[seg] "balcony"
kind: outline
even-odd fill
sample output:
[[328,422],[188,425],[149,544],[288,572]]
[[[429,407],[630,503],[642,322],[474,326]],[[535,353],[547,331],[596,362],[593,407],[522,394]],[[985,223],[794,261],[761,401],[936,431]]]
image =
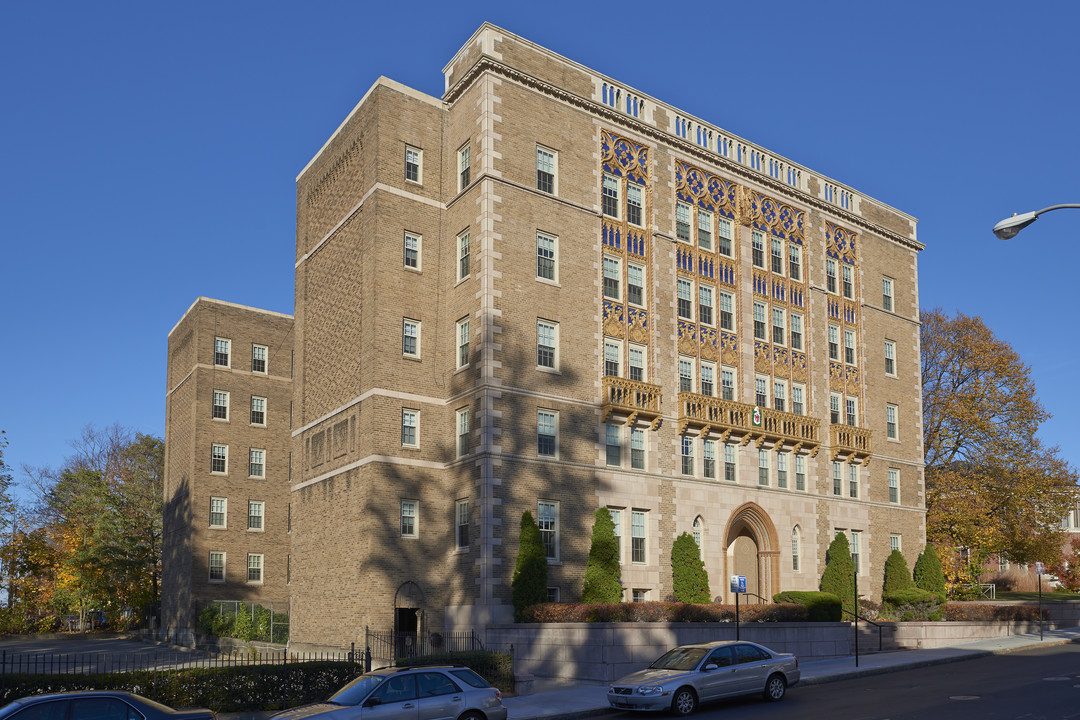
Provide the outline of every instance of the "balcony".
[[680,392],[679,397],[679,433],[684,434],[688,428],[698,429],[701,436],[705,437],[714,431],[720,434],[720,440],[725,443],[732,437],[741,438],[744,445],[754,439],[759,448],[766,442],[772,443],[777,449],[784,447],[795,453],[806,451],[815,457],[820,445],[819,421],[814,418],[722,399],[689,392]]
[[871,445],[872,434],[869,429],[843,424],[830,424],[830,444],[832,448],[832,460],[834,461],[841,457],[848,462],[859,461],[868,465],[872,456]]
[[651,429],[657,429],[661,420],[661,386],[619,377],[603,376],[603,400],[602,411],[605,423],[614,418],[624,420],[627,425],[633,425],[638,418],[651,422]]

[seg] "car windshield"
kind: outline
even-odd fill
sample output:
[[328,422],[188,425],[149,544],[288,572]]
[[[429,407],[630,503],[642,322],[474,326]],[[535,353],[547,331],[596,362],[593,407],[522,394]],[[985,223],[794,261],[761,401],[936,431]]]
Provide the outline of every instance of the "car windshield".
[[352,706],[360,704],[386,677],[379,675],[361,675],[342,688],[330,698],[328,702],[341,705]]
[[669,651],[649,666],[653,669],[692,670],[698,665],[708,652],[709,648],[695,647],[680,647]]

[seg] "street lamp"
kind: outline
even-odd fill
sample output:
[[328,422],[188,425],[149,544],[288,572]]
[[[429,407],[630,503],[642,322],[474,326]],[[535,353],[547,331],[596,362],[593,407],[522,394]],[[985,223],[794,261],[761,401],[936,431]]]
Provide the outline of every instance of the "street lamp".
[[1041,214],[1053,210],[1065,208],[1076,208],[1080,209],[1080,204],[1058,204],[1037,211],[1020,214],[1016,214],[1001,221],[994,226],[993,231],[996,237],[1003,240],[1007,240],[1012,238],[1024,228],[1033,223]]

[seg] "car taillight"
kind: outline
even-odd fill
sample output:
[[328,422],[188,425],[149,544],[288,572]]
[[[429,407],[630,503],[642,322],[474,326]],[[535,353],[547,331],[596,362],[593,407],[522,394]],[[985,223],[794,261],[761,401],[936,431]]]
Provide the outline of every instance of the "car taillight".
[[797,670],[798,668],[798,658],[797,656],[793,656],[795,660],[795,664]]
[[496,699],[501,701],[501,691],[497,689],[495,689],[495,695]]

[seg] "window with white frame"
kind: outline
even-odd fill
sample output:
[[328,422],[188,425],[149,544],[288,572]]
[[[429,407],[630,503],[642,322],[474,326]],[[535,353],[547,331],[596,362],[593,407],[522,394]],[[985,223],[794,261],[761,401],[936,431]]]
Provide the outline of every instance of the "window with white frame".
[[790,278],[794,281],[801,281],[801,276],[802,255],[800,246],[790,242],[788,249],[788,273]]
[[468,230],[457,236],[457,280],[461,281],[470,275],[470,259],[471,255],[470,244],[470,234]]
[[858,402],[856,397],[848,396],[845,401],[846,420],[846,424],[853,426],[858,425]]
[[788,463],[789,453],[780,451],[777,451],[776,456],[777,480],[777,488],[788,488]]
[[538,409],[537,414],[537,455],[543,457],[556,457],[557,451],[558,413],[552,410]]
[[256,478],[265,478],[265,449],[249,448],[249,477]]
[[703,477],[711,479],[716,479],[716,441],[707,439],[703,441]]
[[470,357],[469,354],[470,335],[469,328],[470,323],[468,316],[457,321],[456,326],[457,354],[456,353],[457,364],[457,368],[462,368],[468,365]]
[[538,504],[538,525],[546,557],[550,560],[559,560],[559,525],[558,521],[559,511],[559,502],[540,500]]
[[467,142],[464,146],[459,149],[457,153],[458,165],[458,191],[460,192],[469,186],[471,178],[470,179],[471,167],[470,147]]
[[901,535],[893,533],[894,534],[890,534],[890,552],[895,551],[901,551]]
[[854,293],[854,266],[848,263],[843,263],[842,266],[843,288],[843,296],[848,299],[853,299]]
[[636,589],[632,589],[631,594],[632,602],[637,603],[643,603],[648,601],[648,590],[635,588]]
[[420,270],[421,264],[421,254],[422,236],[407,231],[404,233],[403,256],[403,261],[404,267],[416,270]]
[[693,359],[686,356],[679,356],[678,366],[679,374],[679,392],[694,392],[694,363]]
[[227,464],[228,446],[221,444],[212,444],[211,463],[211,473],[218,474],[222,474],[227,473]]
[[268,348],[262,345],[252,344],[252,364],[251,369],[253,373],[266,374],[267,370]]
[[410,538],[414,538],[418,536],[417,522],[418,504],[417,500],[409,500],[403,499],[400,503],[400,533],[401,537]]
[[806,488],[806,460],[804,456],[800,455],[795,455],[795,489],[799,491],[804,491]]
[[213,390],[213,399],[212,418],[217,419],[228,420],[229,400],[229,393],[224,391]]
[[694,519],[692,527],[692,536],[695,543],[697,545],[700,557],[702,550],[702,541],[703,523],[701,517],[699,516]]
[[645,470],[645,431],[641,428],[633,427],[630,432],[631,434],[631,468],[639,470]]
[[627,300],[630,304],[638,306],[644,306],[644,270],[643,266],[632,263],[628,263],[627,268]]
[[842,421],[841,411],[842,397],[837,393],[830,393],[830,424],[840,424]]
[[762,449],[758,449],[758,474],[759,486],[769,486],[770,482],[769,473],[770,475],[769,451]]
[[420,355],[420,322],[409,318],[403,318],[402,348],[403,355],[407,357],[418,358]]
[[836,261],[830,258],[826,258],[826,288],[828,293],[833,294],[838,294],[838,287],[837,283],[838,279],[838,269]]
[[892,468],[888,468],[888,484],[889,502],[893,504],[899,504],[900,480],[900,474],[898,469]]
[[462,549],[468,547],[469,543],[469,499],[458,499],[455,504],[456,532],[455,544],[457,549]]
[[803,350],[803,318],[801,314],[791,313],[790,318],[790,342],[792,350]]
[[898,440],[898,435],[897,419],[898,411],[898,406],[894,404],[886,404],[886,435],[889,440]]
[[774,344],[780,345],[784,345],[786,340],[786,327],[784,309],[774,307],[772,310],[772,340]]
[[765,238],[763,233],[756,230],[752,232],[752,263],[754,267],[765,269]]
[[620,377],[621,353],[621,342],[605,337],[604,344],[604,372],[605,376]]
[[842,472],[842,463],[833,461],[833,496],[842,496],[842,483],[843,479]]
[[214,362],[215,366],[230,367],[231,340],[224,338],[216,337],[214,347]]
[[753,306],[754,332],[754,337],[756,340],[767,341],[766,320],[766,307],[764,303],[754,301]]
[[859,470],[857,465],[851,464],[849,466],[849,497],[855,499],[859,498],[859,491],[860,487],[859,480]]
[[856,364],[855,343],[855,331],[845,328],[844,333],[845,359],[845,363],[851,365]]
[[690,242],[690,218],[691,210],[689,205],[681,202],[676,202],[676,236],[677,240],[688,243]]
[[266,397],[251,396],[250,401],[250,424],[262,426],[266,424]]
[[603,294],[605,298],[618,301],[621,300],[620,286],[621,276],[621,264],[620,260],[609,255],[603,255]]
[[557,266],[556,257],[557,247],[557,237],[543,232],[537,232],[537,278],[554,282],[558,281],[557,280],[556,270]]
[[418,436],[419,411],[414,409],[402,409],[401,437],[401,442],[403,446],[410,447],[418,447],[419,443]]
[[260,553],[249,553],[247,556],[247,582],[253,584],[261,584],[263,581],[263,565],[264,555]]
[[736,449],[734,444],[728,443],[724,443],[724,460],[725,464],[724,471],[724,477],[726,481],[732,482],[736,482]]
[[260,531],[264,530],[264,501],[248,500],[247,529],[253,531]]
[[775,274],[783,275],[784,271],[784,265],[783,240],[778,237],[774,236],[771,239],[771,271]]
[[695,475],[694,450],[694,439],[686,435],[680,435],[681,455],[681,474],[691,476]]
[[635,564],[646,564],[646,517],[647,513],[642,511],[631,511],[631,561]]
[[622,519],[623,513],[621,508],[608,508],[614,526],[614,530],[616,549],[616,556],[620,565],[623,563],[622,548],[621,538],[623,533],[622,524]]
[[730,292],[720,291],[720,328],[730,332],[734,332],[734,297]]
[[707,361],[701,361],[700,368],[700,393],[705,396],[711,397],[715,396],[715,365]]
[[561,592],[559,587],[555,586],[555,587],[546,587],[547,597],[547,603],[560,603]]
[[694,320],[692,304],[692,282],[686,279],[680,278],[677,281],[677,314],[679,318],[692,321]]
[[628,359],[629,379],[641,382],[646,382],[646,376],[645,363],[644,359],[646,350],[644,346],[630,344],[628,350]]
[[621,446],[621,426],[609,423],[605,423],[605,447],[606,465],[616,467],[621,467],[622,463]]
[[839,361],[840,357],[839,346],[839,335],[840,331],[839,326],[832,324],[828,325],[828,347],[829,359],[833,361]]
[[538,145],[536,151],[537,177],[537,189],[548,194],[555,194],[557,190],[556,180],[557,176],[557,152],[548,148]]
[[702,324],[713,326],[713,317],[714,307],[713,303],[714,293],[714,289],[710,286],[702,284],[699,287],[699,319]]
[[227,499],[220,497],[211,497],[210,502],[209,525],[212,528],[227,528]]
[[768,379],[766,376],[758,375],[755,378],[755,404],[759,407],[764,408],[768,408]]
[[713,217],[712,213],[704,211],[699,208],[697,212],[698,218],[698,246],[702,249],[708,251],[712,251],[712,235]]
[[795,526],[792,530],[791,538],[792,558],[792,570],[795,572],[801,572],[800,566],[801,544],[800,532],[798,526]]
[[792,383],[792,413],[798,415],[805,415],[805,386],[797,383]]
[[208,576],[209,582],[224,582],[225,578],[225,568],[226,554],[222,552],[209,551]]
[[643,190],[642,186],[627,182],[627,220],[631,225],[643,226],[643,219],[642,215],[643,209],[642,199],[643,195]]
[[895,341],[885,339],[884,345],[885,371],[887,375],[896,377],[896,345]]
[[558,370],[558,323],[542,319],[537,319],[537,367]]
[[457,457],[463,457],[469,454],[471,450],[470,443],[470,409],[467,407],[456,410]]
[[893,279],[888,277],[882,277],[882,306],[885,311],[893,311]]
[[850,533],[850,546],[853,565],[856,573],[861,573],[861,566],[860,562],[861,556],[861,531],[852,530]]
[[732,226],[730,220],[722,217],[718,219],[717,227],[718,247],[718,252],[723,255],[729,257],[733,257]]
[[725,400],[735,400],[735,373],[734,368],[724,366],[721,370],[721,397]]
[[780,411],[786,411],[786,382],[781,380],[773,380],[773,408]]
[[605,174],[602,180],[602,211],[603,215],[615,218],[619,218],[619,180],[615,177],[611,175]]
[[422,150],[410,146],[406,146],[405,153],[405,179],[411,182],[422,183]]

